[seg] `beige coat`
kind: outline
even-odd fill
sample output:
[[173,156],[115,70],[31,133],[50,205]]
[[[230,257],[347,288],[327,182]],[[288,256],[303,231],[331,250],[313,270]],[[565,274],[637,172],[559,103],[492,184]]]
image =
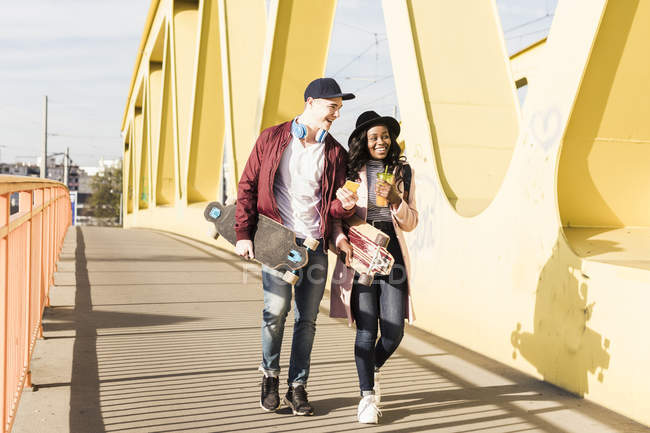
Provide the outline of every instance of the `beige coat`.
[[[411,231],[418,225],[418,213],[416,208],[415,191],[415,173],[411,168],[412,172],[408,202],[404,198],[397,208],[391,207],[392,220],[405,263],[407,276],[408,296],[406,318],[411,324],[415,320],[409,280],[410,270],[410,263],[408,251],[403,233]],[[350,306],[351,294],[355,271],[348,267],[339,259],[336,264],[332,278],[330,298],[330,317],[347,317],[350,327],[354,320]],[[368,185],[365,165],[359,174],[361,183],[357,191],[358,197],[355,213],[365,221],[367,216],[368,196]],[[332,244],[337,245],[337,241],[345,237],[341,225],[341,220],[333,220]]]

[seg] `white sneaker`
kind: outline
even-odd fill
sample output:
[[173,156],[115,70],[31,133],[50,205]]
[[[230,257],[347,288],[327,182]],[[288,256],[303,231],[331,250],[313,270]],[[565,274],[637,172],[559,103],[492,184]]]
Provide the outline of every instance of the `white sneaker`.
[[381,392],[380,381],[381,375],[379,371],[374,372],[374,389],[375,401],[378,406],[381,402]]
[[378,417],[381,416],[381,412],[377,406],[375,402],[375,395],[369,395],[362,398],[359,404],[357,414],[359,423],[370,424],[378,424]]

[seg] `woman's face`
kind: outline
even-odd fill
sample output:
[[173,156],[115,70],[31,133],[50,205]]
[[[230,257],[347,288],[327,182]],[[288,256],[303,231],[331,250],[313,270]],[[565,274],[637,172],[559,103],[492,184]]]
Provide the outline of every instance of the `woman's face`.
[[372,159],[381,160],[385,159],[391,146],[391,140],[388,129],[383,125],[377,125],[367,130],[367,140],[369,153]]

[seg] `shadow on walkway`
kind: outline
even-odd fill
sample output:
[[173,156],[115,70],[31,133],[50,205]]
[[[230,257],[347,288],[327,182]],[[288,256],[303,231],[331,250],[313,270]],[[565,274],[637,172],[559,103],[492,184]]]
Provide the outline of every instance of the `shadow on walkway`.
[[[15,432],[142,432],[345,431],[470,432],[576,432],[649,431],[636,423],[454,344],[408,326],[402,346],[383,369],[383,415],[378,426],[363,426],[356,423],[356,407],[359,400],[353,355],[354,331],[341,320],[327,318],[327,309],[320,309],[308,392],[317,412],[314,417],[294,417],[285,407],[270,415],[259,408],[260,315],[263,302],[258,277],[243,283],[241,267],[232,255],[194,241],[176,239],[156,232],[84,227],[68,234],[69,242],[75,238],[74,265],[61,261],[53,301],[44,322],[46,340],[38,343],[33,377],[40,390],[23,396],[15,428]],[[281,360],[281,392],[285,391],[291,337],[286,338]],[[157,259],[175,254],[192,259],[178,263]],[[60,372],[71,368],[70,381],[63,379]],[[289,325],[284,336],[290,336],[293,330]],[[69,401],[69,412],[60,408]],[[127,250],[129,259],[119,260]]]

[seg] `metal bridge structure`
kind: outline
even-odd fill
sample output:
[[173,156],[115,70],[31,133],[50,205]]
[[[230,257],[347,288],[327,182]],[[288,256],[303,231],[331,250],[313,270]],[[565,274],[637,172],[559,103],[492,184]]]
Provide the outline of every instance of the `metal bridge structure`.
[[[650,300],[650,96],[650,58],[646,49],[650,34],[650,0],[591,0],[559,1],[547,40],[509,59],[494,1],[383,0],[383,6],[407,158],[414,168],[420,224],[407,238],[413,265],[412,284],[418,327],[646,424],[650,423],[650,376],[644,371],[650,360],[646,306]],[[301,113],[303,88],[311,79],[324,75],[336,1],[274,0],[266,11],[265,0],[154,0],[147,20],[123,118],[125,227],[161,230],[220,245],[209,239],[201,214],[207,202],[235,198],[237,181],[257,135],[265,128]],[[529,87],[525,105],[519,106],[515,89],[525,84]]]

